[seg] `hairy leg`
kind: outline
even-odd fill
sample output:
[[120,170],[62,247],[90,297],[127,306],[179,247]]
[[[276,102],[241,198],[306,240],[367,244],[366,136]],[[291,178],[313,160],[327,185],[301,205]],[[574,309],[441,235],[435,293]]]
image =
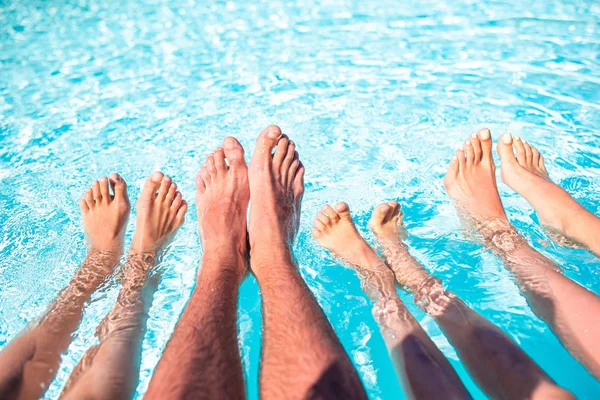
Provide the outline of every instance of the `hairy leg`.
[[304,168],[300,162],[294,145],[275,125],[265,129],[260,135],[250,164],[249,175],[251,199],[249,234],[251,249],[251,268],[257,279],[262,292],[264,326],[260,383],[261,396],[266,399],[343,398],[367,398],[357,374],[331,326],[300,274],[292,258],[291,245],[299,225],[300,208],[304,187],[303,180]]
[[[82,317],[84,306],[94,292],[114,270],[123,251],[123,239],[130,208],[125,183],[118,174],[111,174],[109,178],[103,178],[93,183],[92,188],[87,190],[80,204],[83,215],[83,223],[89,248],[86,258],[67,287],[58,296],[37,324],[10,343],[0,354],[0,398],[38,399],[42,396],[55,376],[59,366],[62,352],[66,351],[71,341],[71,335],[78,327]],[[114,194],[110,194],[109,183]]]
[[524,140],[506,134],[498,144],[497,150],[502,162],[501,175],[503,182],[524,197],[536,211],[542,224],[548,228],[554,240],[563,245],[571,245],[573,241],[584,246],[600,257],[600,218],[588,211],[580,204],[566,191],[551,181],[545,166],[544,158],[539,151]]
[[401,238],[403,231],[403,215],[399,204],[393,201],[388,204],[382,204],[375,208],[369,226],[374,233],[388,264],[393,271],[398,283],[415,294],[415,302],[434,318],[460,356],[471,375],[482,389],[492,398],[514,399],[518,398],[539,399],[555,398],[572,399],[572,395],[556,385],[534,361],[497,327],[470,308],[451,292],[445,290],[440,280],[430,275],[410,253]]
[[379,325],[399,377],[409,398],[436,398],[443,394],[444,398],[470,398],[469,394],[449,362],[410,313],[397,295],[394,283],[394,274],[361,236],[356,229],[347,203],[339,203],[333,208],[326,204],[316,218],[312,232],[316,240],[336,257],[356,271],[364,291],[374,302],[373,315]]
[[196,287],[161,358],[146,394],[146,399],[182,398],[231,399],[243,399],[245,395],[244,378],[237,338],[236,316],[239,286],[245,274],[248,253],[247,244],[246,218],[249,196],[248,178],[243,149],[236,139],[229,137],[224,140],[223,146],[210,155],[196,178],[197,194],[196,200],[198,212],[200,238],[204,250],[201,269]]
[[151,304],[156,285],[156,277],[151,276],[157,258],[160,258],[162,249],[170,242],[178,228],[183,224],[187,206],[175,184],[160,172],[156,172],[147,179],[137,204],[137,214],[136,229],[127,261],[123,266],[122,285],[116,304],[99,326],[97,332],[100,343],[88,350],[72,374],[63,391],[61,397],[71,399],[89,398],[100,399],[127,399],[132,397],[138,382],[142,340],[146,328],[147,312]]
[[[464,217],[467,223],[480,234],[485,245],[501,258],[506,268],[513,273],[522,293],[528,300],[535,314],[546,322],[568,350],[577,359],[596,377],[600,377],[600,343],[596,340],[600,335],[600,320],[595,316],[600,315],[600,298],[562,274],[560,268],[530,246],[508,221],[498,193],[494,172],[495,168],[491,153],[492,144],[490,132],[486,129],[471,138],[452,160],[444,182],[448,192],[455,202],[460,214]],[[513,138],[504,136],[499,146],[509,145]],[[481,150],[479,157],[474,156]]]

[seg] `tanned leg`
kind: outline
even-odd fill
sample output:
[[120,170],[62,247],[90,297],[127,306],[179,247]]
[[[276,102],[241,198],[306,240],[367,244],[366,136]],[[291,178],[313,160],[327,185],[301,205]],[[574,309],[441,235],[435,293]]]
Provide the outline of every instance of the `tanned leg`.
[[333,208],[326,204],[316,218],[312,232],[316,240],[336,257],[356,271],[361,281],[361,285],[366,294],[374,301],[373,315],[378,322],[398,375],[409,398],[424,399],[444,398],[449,399],[458,399],[471,398],[452,366],[407,309],[396,293],[393,273],[376,253],[359,234],[350,215],[350,211],[347,203],[339,203]]
[[160,172],[156,172],[147,179],[137,204],[137,214],[136,229],[127,260],[123,267],[122,286],[116,304],[99,326],[97,332],[100,343],[88,350],[73,372],[64,389],[61,397],[67,399],[127,399],[132,398],[138,383],[142,341],[146,327],[147,311],[151,304],[153,294],[156,288],[156,277],[151,277],[151,271],[165,246],[170,242],[178,228],[183,224],[187,206],[175,184]]
[[223,146],[210,155],[196,178],[197,193],[196,200],[198,214],[200,239],[204,250],[201,269],[197,285],[163,354],[148,388],[145,399],[189,398],[194,399],[243,399],[245,395],[243,372],[238,345],[236,320],[237,312],[238,290],[245,274],[248,254],[246,220],[250,192],[243,148],[236,139],[229,137],[224,140]]
[[[260,134],[249,168],[251,203],[249,226],[249,237],[251,248],[251,268],[259,283],[263,299],[263,314],[264,324],[260,384],[261,397],[265,399],[291,399],[324,398],[365,399],[366,395],[356,372],[326,317],[299,273],[292,256],[291,246],[299,225],[300,208],[304,187],[303,180],[304,168],[300,162],[294,144],[275,126],[270,126]],[[276,145],[276,152],[271,154]]]
[[574,199],[563,189],[551,181],[545,165],[544,157],[539,151],[524,140],[515,136],[511,142],[510,137],[506,135],[507,143],[499,142],[498,147],[498,152],[501,158],[501,175],[503,182],[524,197],[536,211],[542,224],[547,227],[554,240],[563,245],[571,245],[573,241],[584,246],[600,257],[600,219],[586,209]]
[[[497,190],[495,175],[495,166],[491,154],[492,142],[489,130],[483,129],[478,134],[471,137],[452,159],[444,183],[449,194],[455,202],[459,213],[468,225],[479,232],[486,246],[499,256],[507,269],[513,273],[520,288],[536,315],[546,322],[568,350],[577,359],[596,377],[600,377],[600,343],[597,339],[600,335],[600,298],[562,274],[560,268],[530,246],[508,221]],[[498,152],[512,151],[512,138],[505,134],[498,145]]]
[[[501,399],[573,399],[572,395],[555,384],[536,363],[532,360],[506,335],[498,328],[470,308],[452,292],[445,290],[440,280],[434,277],[409,253],[408,248],[402,241],[403,231],[403,214],[398,203],[393,201],[388,204],[382,204],[375,208],[369,225],[376,237],[388,264],[393,271],[398,283],[415,294],[415,303],[434,318],[460,356],[463,363],[481,388],[490,398]],[[480,147],[479,140],[474,140],[473,146]]]
[[[123,251],[123,241],[126,224],[130,213],[130,206],[126,190],[126,185],[119,175],[111,174],[109,178],[102,178],[92,184],[92,188],[87,190],[80,203],[83,216],[83,224],[89,249],[85,260],[69,284],[53,302],[46,313],[37,324],[12,342],[0,354],[0,399],[36,399],[41,398],[58,371],[62,353],[66,351],[72,339],[71,335],[77,328],[81,320],[84,306],[98,287],[114,270]],[[110,194],[109,183],[112,187],[114,195]]]

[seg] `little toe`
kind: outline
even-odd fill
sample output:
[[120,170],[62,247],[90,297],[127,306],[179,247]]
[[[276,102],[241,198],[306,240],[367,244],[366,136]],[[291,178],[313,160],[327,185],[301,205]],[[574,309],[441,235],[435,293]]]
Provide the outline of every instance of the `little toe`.
[[312,227],[311,230],[311,232],[314,238],[316,239],[320,237],[322,233],[322,232],[315,227]]
[[204,193],[205,189],[206,191],[206,186],[204,182],[204,180],[200,171],[199,171],[196,176],[195,182],[197,190],[201,193]]
[[173,199],[171,205],[171,209],[174,210],[178,210],[181,205],[182,201],[183,201],[181,192],[176,191],[173,197]]
[[179,208],[176,215],[175,222],[177,227],[179,227],[183,224],[185,220],[185,216],[188,209],[187,202],[184,200],[182,200]]
[[146,179],[142,191],[140,195],[140,200],[154,200],[156,192],[160,186],[164,176],[165,175],[161,172],[158,171],[153,173],[150,177]]
[[87,203],[85,199],[85,197],[81,197],[83,198],[80,201],[80,208],[81,210],[85,215],[88,211],[89,213],[90,208]]
[[84,195],[84,199],[87,205],[90,210],[94,208],[95,204],[94,198],[93,196],[93,192],[91,188],[88,188],[85,193]]
[[200,174],[204,182],[205,186],[207,189],[211,186],[212,180],[212,179],[209,172],[208,173],[208,169],[207,165],[204,165],[201,169]]

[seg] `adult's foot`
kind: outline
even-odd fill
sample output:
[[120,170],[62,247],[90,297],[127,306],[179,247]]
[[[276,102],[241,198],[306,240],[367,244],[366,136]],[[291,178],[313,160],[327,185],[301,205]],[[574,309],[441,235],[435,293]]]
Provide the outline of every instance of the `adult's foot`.
[[527,142],[509,134],[505,134],[498,143],[497,150],[501,160],[501,177],[504,183],[525,198],[532,206],[538,214],[541,224],[548,228],[553,237],[559,244],[572,245],[573,243],[565,238],[571,239],[588,247],[596,253],[600,255],[600,240],[596,240],[597,232],[600,227],[600,219],[589,212],[574,199],[563,189],[551,181],[545,166],[544,159],[537,149],[530,146]]
[[204,250],[223,251],[230,255],[232,250],[245,259],[247,255],[247,212],[250,195],[250,190],[248,180],[248,170],[244,158],[244,149],[234,137],[227,137],[223,143],[223,147],[217,149],[207,157],[206,162],[196,177],[196,203],[198,211],[199,231],[201,242]]
[[474,223],[477,228],[497,223],[509,224],[499,196],[495,175],[495,166],[492,156],[492,141],[490,131],[484,128],[477,133],[470,136],[461,149],[453,156],[447,173],[444,179],[444,185],[450,197],[454,200],[459,211],[470,222]]
[[185,214],[187,210],[187,204],[170,177],[164,175],[160,172],[154,172],[145,182],[136,206],[137,216],[135,233],[132,241],[131,250],[136,253],[142,253],[157,254],[168,244],[184,221]]
[[[86,239],[91,250],[112,253],[117,257],[122,255],[125,230],[130,213],[130,203],[127,194],[127,184],[118,174],[114,173],[107,178],[103,177],[93,182],[92,187],[87,190],[79,203],[83,214],[83,222]],[[109,184],[112,189],[113,194],[110,193]]]
[[301,202],[304,191],[304,184],[303,179],[305,170],[299,159],[294,143],[276,126],[268,126],[258,137],[257,144],[250,163],[248,174],[251,198],[251,203],[248,231],[252,257],[256,254],[257,250],[266,249],[269,255],[282,250],[286,254],[290,252],[290,248],[299,227]]

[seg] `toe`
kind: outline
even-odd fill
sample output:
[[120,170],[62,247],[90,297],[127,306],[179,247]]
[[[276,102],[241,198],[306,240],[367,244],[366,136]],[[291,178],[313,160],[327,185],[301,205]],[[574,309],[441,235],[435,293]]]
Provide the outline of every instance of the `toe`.
[[176,226],[179,227],[184,223],[185,219],[185,215],[187,211],[188,208],[186,200],[182,200],[179,208],[176,215],[175,222]]
[[340,217],[336,210],[335,210],[328,204],[327,204],[323,206],[321,211],[331,218],[331,220],[335,222],[339,221]]
[[109,177],[109,181],[114,194],[115,199],[127,198],[127,187],[126,183],[119,174],[115,173],[111,173]]
[[398,216],[401,210],[401,207],[399,203],[394,200],[393,200],[388,203],[390,207],[390,211],[389,211],[387,216],[386,217],[386,221],[392,220],[394,218]]
[[292,184],[292,190],[295,198],[298,199],[302,197],[304,193],[304,181],[305,169],[302,162],[300,162],[293,181]]
[[161,182],[159,190],[157,197],[160,201],[163,201],[166,197],[168,193],[172,183],[172,179],[168,176],[164,176]]
[[527,166],[531,166],[533,157],[532,155],[532,151],[531,147],[527,141],[523,140],[522,139],[523,146],[525,150],[525,152],[526,162]]
[[221,148],[217,148],[214,152],[213,154],[215,166],[217,173],[220,174],[225,173],[227,170],[227,166],[225,162],[225,157],[224,150]]
[[206,188],[201,172],[198,172],[198,173],[195,180],[196,187],[199,192],[203,194],[206,189]]
[[146,179],[142,191],[140,195],[140,200],[144,200],[149,201],[154,200],[156,192],[160,186],[164,176],[162,172],[157,171],[153,173],[150,177]]
[[515,136],[513,141],[513,145],[516,155],[517,161],[518,161],[520,165],[525,166],[526,164],[526,156],[524,147],[523,143],[519,137]]
[[320,232],[324,232],[327,230],[328,226],[326,225],[317,218],[314,222],[314,228]]
[[532,147],[532,162],[533,166],[537,168],[539,165],[540,154],[538,150],[534,147]]
[[171,205],[171,209],[174,210],[178,210],[182,203],[183,199],[182,198],[182,194],[178,191],[174,193],[173,198]]
[[464,171],[464,170],[466,166],[466,160],[464,150],[461,148],[460,147],[457,151],[455,156],[456,156],[458,163],[458,172]]
[[291,164],[296,157],[297,159],[297,153],[295,150],[295,145],[293,141],[290,141],[287,148],[287,152],[281,164],[280,170],[280,174],[282,178],[283,182],[287,182],[288,177],[290,173],[289,169],[290,169]]
[[334,207],[340,217],[340,219],[344,220],[351,221],[350,212],[350,210],[348,204],[344,202],[339,202],[341,203],[337,203]]
[[538,165],[541,170],[547,175],[548,175],[547,168],[546,170],[545,164],[545,160],[542,154],[541,153],[539,159],[539,163]]
[[477,162],[481,161],[482,155],[482,151],[481,142],[477,134],[473,134],[469,139],[469,141],[473,150],[474,154],[474,163],[479,163]]
[[276,148],[275,153],[273,156],[273,165],[275,171],[279,171],[287,153],[288,146],[290,142],[288,136],[284,134],[279,140]]
[[209,172],[208,173],[208,168],[206,164],[201,168],[200,174],[204,182],[206,188],[209,188],[211,185],[212,179]]
[[109,188],[109,182],[107,178],[106,177],[102,177],[99,181],[100,186],[100,190],[102,198],[103,201],[108,202],[112,199],[111,198]]
[[507,133],[502,136],[497,145],[497,151],[499,155],[501,160],[502,166],[507,165],[512,165],[518,162],[515,156],[513,150],[513,143],[514,141],[511,135]]
[[165,200],[168,204],[171,204],[172,203],[176,193],[177,193],[177,186],[175,183],[171,183],[171,184],[166,195]]
[[94,208],[95,204],[94,198],[93,195],[93,190],[91,189],[87,189],[84,195],[84,199],[87,205],[90,210]]
[[311,232],[314,238],[317,239],[321,236],[322,232],[315,227],[313,227],[312,229],[311,227]]
[[296,158],[292,163],[290,166],[287,179],[289,179],[287,183],[288,187],[292,186],[296,174],[299,167],[300,163],[299,159]]
[[326,214],[321,211],[317,213],[316,220],[320,221],[323,224],[327,226],[331,225],[332,223],[332,221],[330,217]]
[[445,174],[444,183],[445,187],[448,188],[455,180],[459,170],[459,165],[458,158],[456,155],[452,157],[450,161],[448,170],[446,176]]
[[372,228],[377,227],[382,225],[390,210],[390,206],[387,204],[379,204],[373,211],[370,224]]
[[474,150],[470,141],[466,141],[463,146],[463,150],[465,154],[466,164],[467,167],[470,167],[474,162],[475,157],[474,156]]
[[90,208],[87,203],[84,196],[80,201],[80,208],[81,210],[85,215],[88,211],[89,213]]
[[477,135],[479,136],[482,152],[482,159],[492,160],[492,149],[493,145],[492,142],[492,138],[490,130],[486,128],[482,128],[484,129],[479,130]]
[[272,125],[262,131],[259,136],[257,140],[257,145],[253,155],[253,159],[260,159],[264,163],[268,164],[272,159],[272,151],[279,139],[283,135],[281,130],[278,126]]
[[244,150],[242,146],[236,138],[232,137],[228,137],[223,141],[223,146],[224,152],[230,167],[235,169],[245,165],[244,154]]
[[214,155],[212,154],[207,157],[206,161],[207,169],[210,175],[213,180],[217,175],[217,171],[215,163]]
[[92,192],[95,203],[98,204],[101,202],[102,198],[100,186],[100,184],[98,181],[94,181],[92,185]]

